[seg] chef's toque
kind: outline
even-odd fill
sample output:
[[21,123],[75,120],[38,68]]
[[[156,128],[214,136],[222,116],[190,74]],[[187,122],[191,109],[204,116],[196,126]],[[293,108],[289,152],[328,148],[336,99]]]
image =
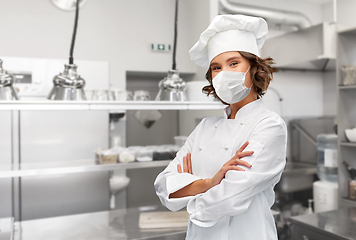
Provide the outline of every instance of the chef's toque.
[[233,51],[244,51],[260,56],[259,52],[263,45],[268,32],[268,26],[266,22],[263,18],[254,17],[242,15],[218,15],[213,20],[206,30],[201,35],[197,43],[191,48],[189,52],[191,60],[200,66],[208,68],[212,59],[216,56],[224,52]]

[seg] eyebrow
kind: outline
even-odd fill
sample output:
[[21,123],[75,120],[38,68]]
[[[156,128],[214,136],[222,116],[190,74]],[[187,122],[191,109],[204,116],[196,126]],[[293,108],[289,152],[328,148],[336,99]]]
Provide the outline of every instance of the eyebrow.
[[[225,61],[228,62],[232,60],[236,60],[234,59],[238,60],[243,59],[239,56],[234,56],[232,57],[231,57]],[[213,62],[210,64],[210,68],[211,67],[215,65],[219,65],[219,63]]]
[[210,67],[217,65],[220,65],[218,63],[214,62],[210,64]]
[[228,62],[235,59],[239,59],[238,60],[242,58],[239,56],[234,56],[232,57],[231,57],[225,61]]

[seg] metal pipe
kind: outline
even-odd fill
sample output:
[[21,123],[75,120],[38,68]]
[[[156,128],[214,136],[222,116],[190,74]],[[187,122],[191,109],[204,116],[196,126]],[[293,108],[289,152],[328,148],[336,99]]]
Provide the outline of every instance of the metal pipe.
[[337,23],[337,0],[333,0],[333,17],[334,23]]
[[220,3],[224,11],[228,13],[236,13],[255,16],[264,18],[267,20],[273,21],[279,23],[279,24],[296,26],[299,30],[305,28],[312,26],[312,24],[309,18],[303,14],[298,12],[284,11],[272,9],[246,5],[233,3],[229,2],[229,0],[220,0]]
[[310,136],[305,130],[295,123],[293,123],[293,127],[294,127],[302,134],[315,146],[317,146],[317,142],[313,139],[314,138]]

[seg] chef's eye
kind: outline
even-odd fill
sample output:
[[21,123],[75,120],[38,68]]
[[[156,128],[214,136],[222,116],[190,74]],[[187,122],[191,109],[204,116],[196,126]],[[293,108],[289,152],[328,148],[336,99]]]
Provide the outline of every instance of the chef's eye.
[[230,66],[233,66],[238,64],[238,62],[232,62]]
[[213,67],[212,66],[212,71],[216,71],[221,69],[221,67],[217,66]]

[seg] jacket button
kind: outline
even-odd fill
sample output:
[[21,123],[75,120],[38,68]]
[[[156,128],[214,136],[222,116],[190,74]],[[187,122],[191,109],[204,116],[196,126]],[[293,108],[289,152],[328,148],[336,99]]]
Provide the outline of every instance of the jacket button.
[[201,146],[200,145],[199,150],[202,150],[204,148]]
[[246,124],[244,122],[240,122],[241,126],[242,125]]
[[219,127],[218,126],[218,124],[215,124],[215,128]]
[[227,146],[225,146],[225,149],[228,150],[230,148]]

